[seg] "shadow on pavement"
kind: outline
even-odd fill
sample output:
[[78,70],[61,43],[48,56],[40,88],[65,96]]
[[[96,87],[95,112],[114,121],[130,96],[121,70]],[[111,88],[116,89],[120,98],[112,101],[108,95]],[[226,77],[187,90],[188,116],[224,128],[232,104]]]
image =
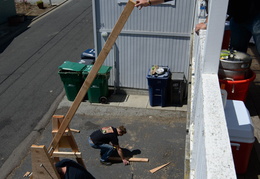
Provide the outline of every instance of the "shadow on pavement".
[[[141,154],[141,150],[137,149],[136,149],[132,151],[129,150],[125,148],[121,148],[123,152],[125,158],[131,158],[135,156],[133,155],[136,155]],[[115,159],[110,161],[114,164],[118,163],[122,163],[122,162],[119,155],[118,154],[116,150],[115,150],[110,157]]]
[[0,36],[1,40],[0,45],[0,53],[4,52],[4,51],[11,43],[15,38],[25,31],[29,29],[29,26],[33,20],[36,16],[26,16],[23,18],[25,18],[24,22],[19,23],[11,25],[7,24],[9,23],[5,23],[1,25],[0,26]]

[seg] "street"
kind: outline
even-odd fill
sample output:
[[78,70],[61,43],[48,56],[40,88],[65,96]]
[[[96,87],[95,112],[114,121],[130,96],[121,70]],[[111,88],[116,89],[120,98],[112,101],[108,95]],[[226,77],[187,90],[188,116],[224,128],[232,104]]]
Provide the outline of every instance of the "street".
[[[33,139],[40,135],[43,129],[35,126],[45,117],[46,119],[53,114],[46,115],[46,113],[55,110],[62,97],[63,85],[58,74],[58,67],[65,61],[72,61],[77,62],[80,58],[81,53],[88,48],[94,48],[93,41],[92,6],[91,1],[77,0],[79,1],[68,1],[58,8],[36,21],[22,33],[15,38],[4,47],[1,47],[0,62],[0,136],[1,140],[0,161],[1,172],[8,167],[8,158],[21,156],[28,152],[30,146],[33,142]],[[19,163],[20,158],[18,161],[12,161],[12,163]]]

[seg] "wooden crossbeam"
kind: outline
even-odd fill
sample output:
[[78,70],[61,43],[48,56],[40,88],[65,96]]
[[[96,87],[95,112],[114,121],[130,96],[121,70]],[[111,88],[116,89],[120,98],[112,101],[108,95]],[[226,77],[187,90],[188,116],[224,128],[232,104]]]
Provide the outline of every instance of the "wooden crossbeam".
[[68,111],[57,133],[54,137],[49,147],[48,148],[48,153],[52,154],[59,143],[59,141],[63,135],[68,126],[76,112],[79,106],[86,94],[88,90],[96,76],[98,72],[105,60],[110,51],[118,36],[123,28],[131,13],[135,6],[135,1],[133,0],[129,0],[119,18],[117,22],[103,47],[94,64],[91,70],[83,84],[74,101],[72,105]]
[[82,158],[82,156],[81,152],[66,152],[54,151],[52,155],[52,157],[61,157],[65,158],[69,157],[70,158]]

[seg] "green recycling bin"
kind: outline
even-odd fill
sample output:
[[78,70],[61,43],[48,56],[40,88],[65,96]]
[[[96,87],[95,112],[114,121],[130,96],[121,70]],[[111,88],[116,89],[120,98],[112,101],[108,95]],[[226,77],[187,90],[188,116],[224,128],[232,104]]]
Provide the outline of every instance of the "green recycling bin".
[[[101,66],[100,70],[99,70],[97,75],[93,82],[88,90],[88,98],[89,102],[94,103],[107,103],[108,89],[108,80],[110,76],[110,70],[113,68],[109,66]],[[87,65],[87,67],[83,70],[82,74],[84,79],[86,79],[93,66],[94,65]]]
[[84,81],[83,77],[82,76],[82,72],[86,67],[86,65],[68,61],[65,61],[62,65],[57,68],[59,68],[59,72],[58,73],[64,85],[65,90],[67,98],[70,101],[74,101]]

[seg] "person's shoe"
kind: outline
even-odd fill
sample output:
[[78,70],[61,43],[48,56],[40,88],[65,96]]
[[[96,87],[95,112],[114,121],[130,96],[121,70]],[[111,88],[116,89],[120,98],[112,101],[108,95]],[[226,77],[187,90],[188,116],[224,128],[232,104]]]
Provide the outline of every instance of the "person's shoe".
[[104,161],[100,160],[100,163],[104,165],[108,166],[112,165],[112,163],[108,161]]

